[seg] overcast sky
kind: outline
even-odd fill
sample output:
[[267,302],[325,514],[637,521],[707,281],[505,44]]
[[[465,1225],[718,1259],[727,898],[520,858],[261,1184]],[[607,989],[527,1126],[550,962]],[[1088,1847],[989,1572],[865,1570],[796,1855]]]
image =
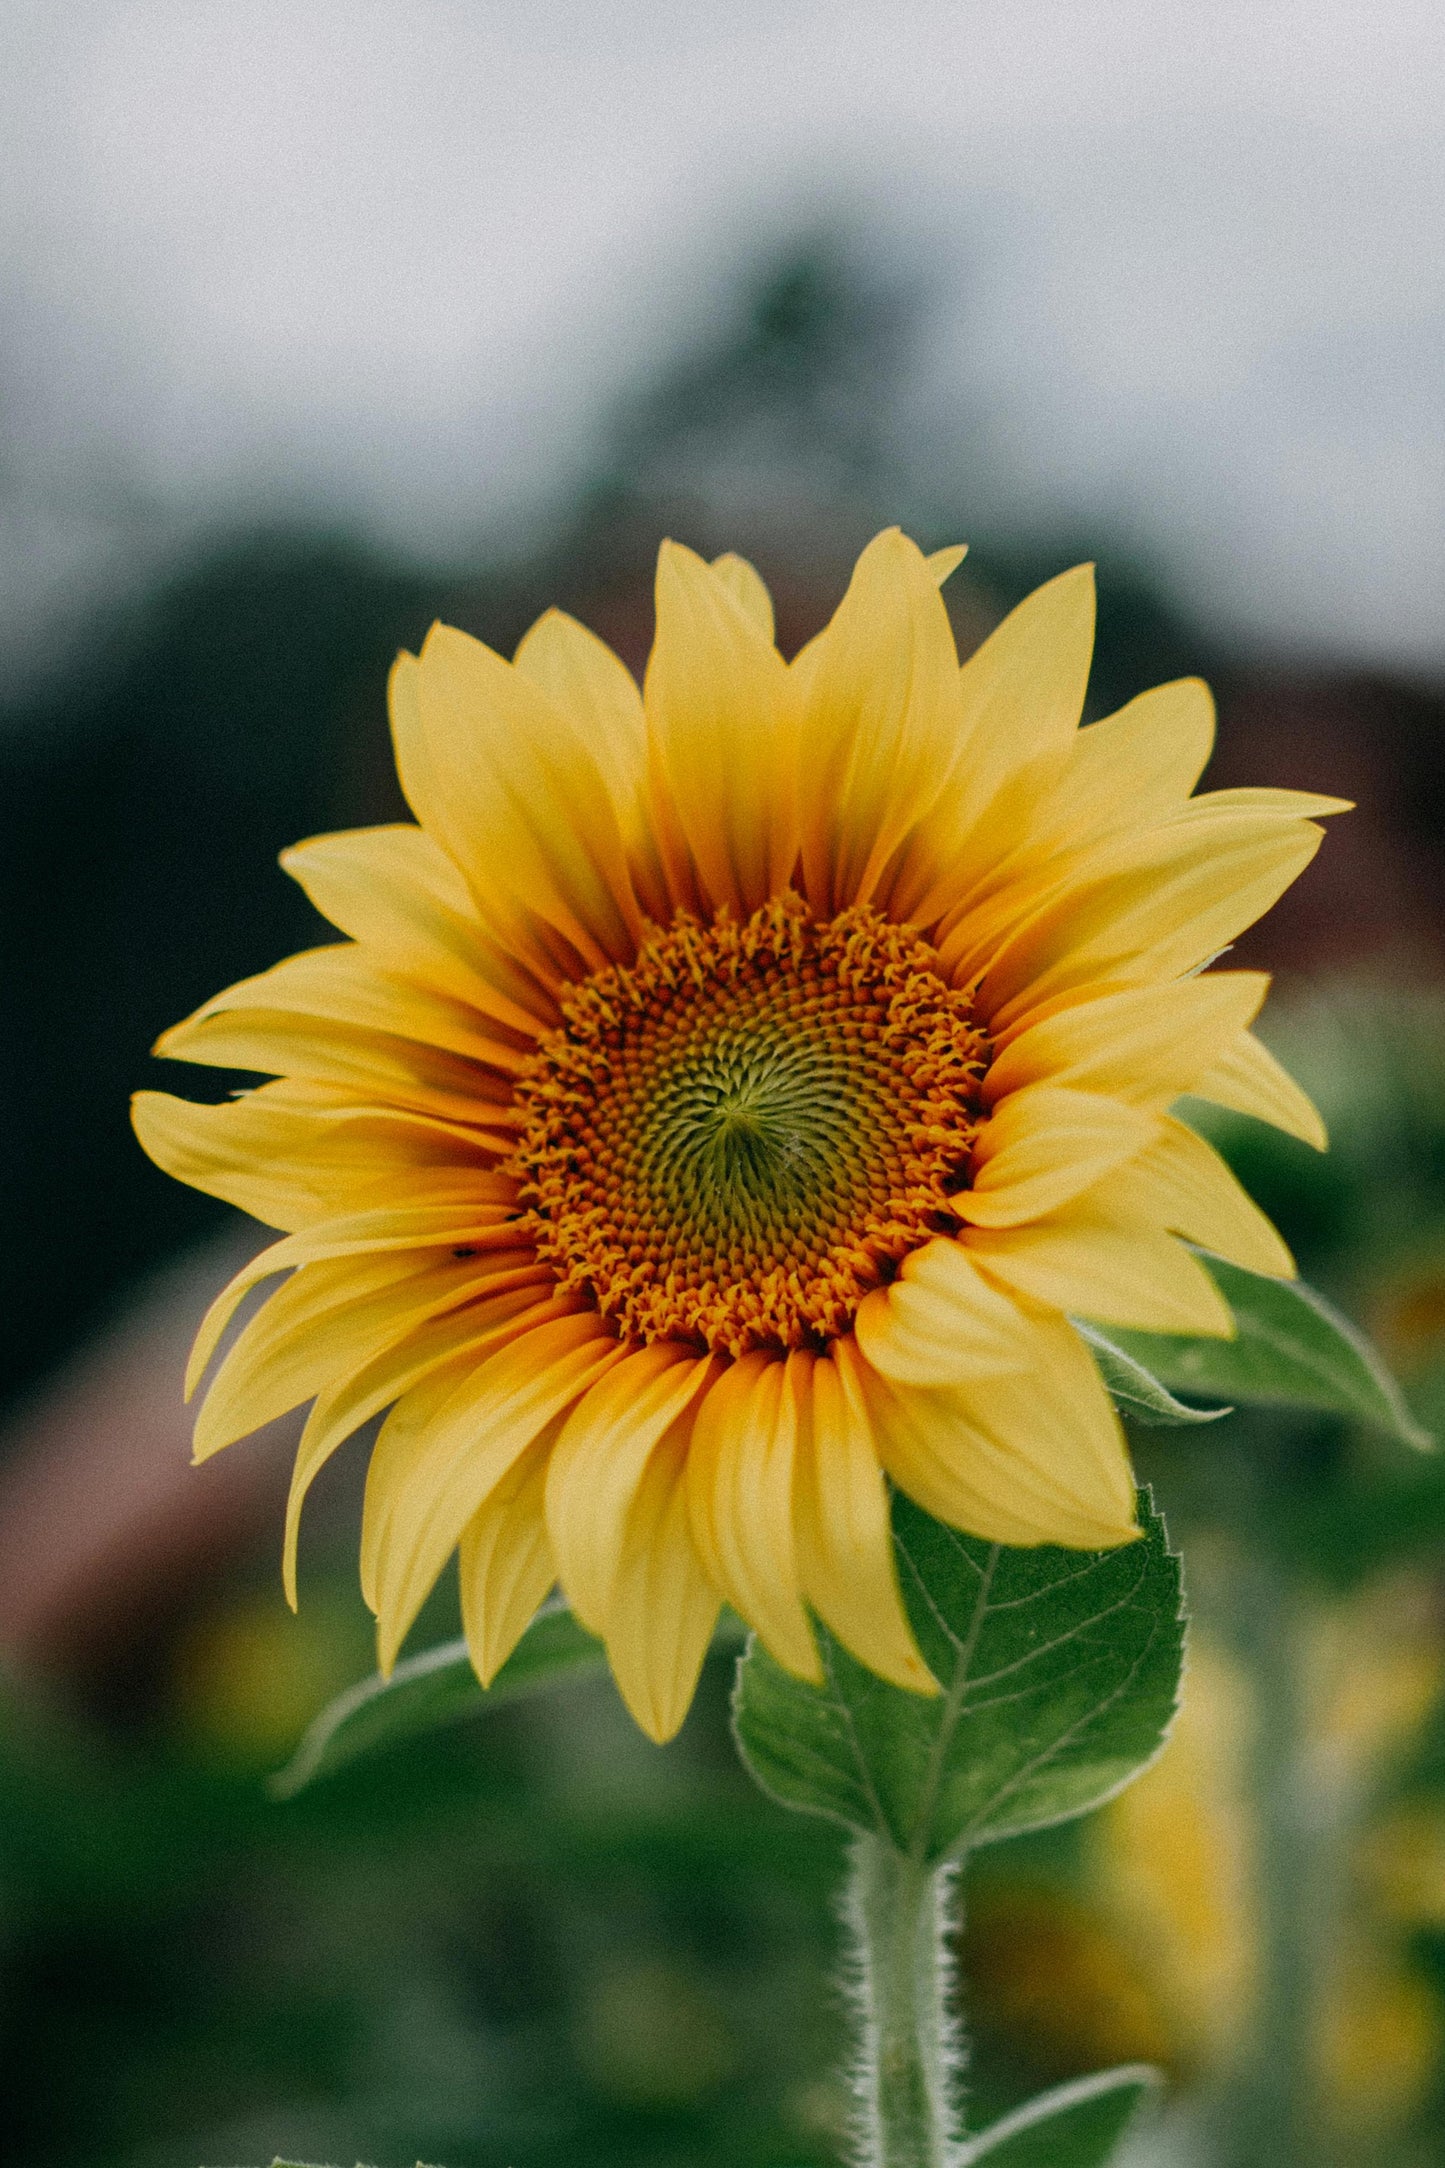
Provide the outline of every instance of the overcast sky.
[[931,270],[939,299],[918,394],[930,465],[989,518],[1127,535],[1156,552],[1170,579],[1252,637],[1435,668],[1445,664],[1445,9],[1439,0],[990,0],[732,0],[724,9],[635,0],[8,0],[0,6],[0,648],[41,627],[69,584],[107,580],[137,504],[152,523],[322,498],[410,544],[443,549],[557,496],[611,397],[719,311],[742,252],[838,204],[859,216],[881,250]]

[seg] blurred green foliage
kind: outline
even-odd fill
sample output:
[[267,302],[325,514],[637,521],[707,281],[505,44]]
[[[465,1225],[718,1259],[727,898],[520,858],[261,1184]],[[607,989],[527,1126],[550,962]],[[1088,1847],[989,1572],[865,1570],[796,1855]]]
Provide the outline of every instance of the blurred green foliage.
[[260,2161],[281,2145],[304,2159],[495,2161],[825,2161],[831,2156],[835,2011],[826,1985],[828,1900],[837,1854],[759,1800],[732,1760],[724,1723],[725,1667],[682,1743],[663,1759],[635,1735],[607,1688],[576,1689],[346,1776],[283,1808],[226,1736],[227,1701],[246,1704],[250,1681],[215,1676],[205,1734],[101,1746],[12,1707],[0,1753],[6,2056],[4,2157],[29,2163]]

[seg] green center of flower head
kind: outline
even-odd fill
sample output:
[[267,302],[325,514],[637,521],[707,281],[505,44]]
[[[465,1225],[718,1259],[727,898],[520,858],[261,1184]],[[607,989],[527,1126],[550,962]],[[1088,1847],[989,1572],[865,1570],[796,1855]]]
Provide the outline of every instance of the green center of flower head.
[[636,1163],[653,1193],[701,1227],[728,1228],[732,1244],[748,1247],[756,1230],[770,1247],[795,1244],[808,1230],[827,1222],[831,1209],[858,1189],[860,1169],[847,1150],[849,1127],[869,1097],[868,1082],[842,1038],[831,1048],[813,1020],[799,1021],[790,1037],[776,1033],[776,1018],[756,1014],[717,1021],[712,1039],[679,1048],[640,1128]]
[[948,1201],[966,1181],[988,1047],[967,999],[937,976],[935,954],[916,932],[857,906],[822,924],[791,894],[763,907],[742,925],[722,914],[708,927],[683,914],[647,942],[634,965],[604,970],[564,996],[562,1019],[517,1093],[526,1118],[517,1159],[533,1240],[566,1289],[586,1292],[626,1337],[683,1339],[720,1353],[826,1345],[902,1256],[954,1222]]

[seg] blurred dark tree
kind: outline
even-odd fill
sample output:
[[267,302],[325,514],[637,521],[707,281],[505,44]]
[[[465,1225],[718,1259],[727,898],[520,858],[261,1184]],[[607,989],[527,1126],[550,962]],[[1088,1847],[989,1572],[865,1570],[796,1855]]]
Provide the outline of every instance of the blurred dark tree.
[[619,527],[642,526],[650,544],[660,514],[675,512],[724,547],[743,526],[754,542],[771,527],[789,536],[801,527],[834,552],[853,543],[836,532],[841,525],[863,536],[882,516],[897,487],[890,437],[899,382],[907,364],[923,295],[916,285],[864,263],[841,235],[825,231],[770,265],[737,295],[737,316],[622,403],[604,442],[595,475],[580,499],[571,549],[612,545]]
[[318,937],[316,917],[274,862],[284,842],[314,829],[379,815],[372,797],[389,657],[426,624],[419,583],[349,544],[314,535],[259,534],[234,541],[148,601],[131,622],[116,627],[26,714],[10,715],[0,739],[0,991],[9,1042],[0,1080],[0,1220],[7,1232],[0,1286],[0,1391],[13,1392],[58,1358],[92,1324],[98,1307],[160,1254],[212,1224],[220,1208],[164,1179],[138,1154],[127,1125],[128,1092],[160,1074],[147,1055],[158,1030],[224,983]]

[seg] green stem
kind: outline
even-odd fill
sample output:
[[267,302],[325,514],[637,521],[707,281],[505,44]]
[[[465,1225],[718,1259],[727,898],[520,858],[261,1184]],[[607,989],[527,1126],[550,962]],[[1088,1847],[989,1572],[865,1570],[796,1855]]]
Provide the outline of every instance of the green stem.
[[956,2098],[962,2058],[957,2026],[948,2008],[952,1969],[947,1952],[947,1902],[954,1876],[952,1867],[925,1867],[881,1839],[860,1837],[853,1854],[845,1913],[855,1944],[855,1967],[862,2035],[856,2083],[861,2109],[864,2168],[946,2168],[958,2144]]

